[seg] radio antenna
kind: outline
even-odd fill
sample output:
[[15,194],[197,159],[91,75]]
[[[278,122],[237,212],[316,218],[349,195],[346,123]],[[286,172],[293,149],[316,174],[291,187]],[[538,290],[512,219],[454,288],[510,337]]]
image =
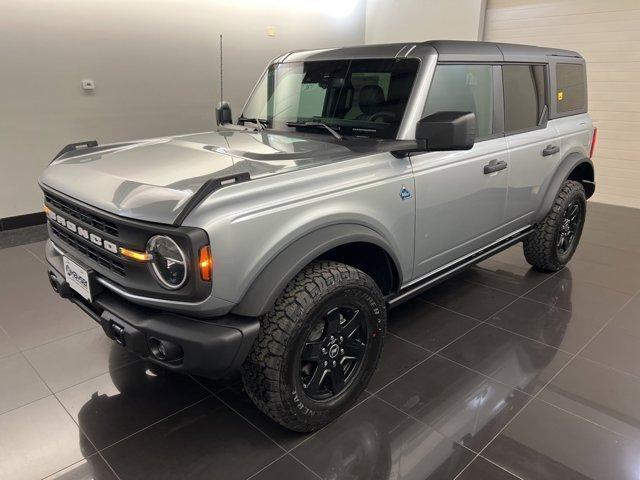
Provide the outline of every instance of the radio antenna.
[[220,48],[220,102],[222,102],[224,97],[223,96],[223,36],[221,33],[219,38]]

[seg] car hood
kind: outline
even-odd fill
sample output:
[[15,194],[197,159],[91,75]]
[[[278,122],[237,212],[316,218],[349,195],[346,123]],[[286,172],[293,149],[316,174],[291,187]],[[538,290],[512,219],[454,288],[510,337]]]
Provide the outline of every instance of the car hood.
[[46,169],[40,180],[42,185],[63,193],[79,201],[121,216],[167,224],[173,223],[187,202],[207,180],[247,172],[251,178],[265,177],[351,158],[364,153],[361,148],[355,150],[322,135],[301,136],[296,133],[239,131],[230,130],[154,139],[96,147],[86,150],[79,150],[66,155],[55,161]]

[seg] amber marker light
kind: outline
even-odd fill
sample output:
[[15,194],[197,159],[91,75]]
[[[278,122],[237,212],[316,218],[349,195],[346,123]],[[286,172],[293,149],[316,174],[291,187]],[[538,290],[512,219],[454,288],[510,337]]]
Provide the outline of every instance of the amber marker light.
[[126,257],[136,261],[143,262],[147,262],[153,259],[153,255],[147,252],[143,252],[127,249],[121,246],[119,249],[120,254]]
[[201,279],[205,281],[211,281],[213,266],[213,260],[211,255],[211,251],[209,246],[202,246],[199,251],[199,266]]

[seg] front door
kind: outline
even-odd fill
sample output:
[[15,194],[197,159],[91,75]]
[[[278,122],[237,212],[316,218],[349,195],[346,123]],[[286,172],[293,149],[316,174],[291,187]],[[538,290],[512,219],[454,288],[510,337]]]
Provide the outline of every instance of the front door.
[[502,124],[494,113],[496,100],[494,78],[496,67],[489,65],[456,65],[440,64],[436,68],[430,89],[424,115],[442,111],[470,111],[476,114],[476,143],[470,151],[434,152],[410,155],[415,178],[416,217],[414,279],[421,277],[463,256],[494,242],[504,234],[504,214],[507,194],[509,168],[507,143],[502,134]]

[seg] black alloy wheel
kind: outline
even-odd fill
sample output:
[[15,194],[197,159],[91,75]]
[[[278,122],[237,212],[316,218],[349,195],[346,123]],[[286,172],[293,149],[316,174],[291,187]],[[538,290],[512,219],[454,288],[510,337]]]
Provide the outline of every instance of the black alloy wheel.
[[319,318],[316,325],[311,330],[302,349],[300,368],[300,376],[304,392],[309,397],[318,401],[327,400],[341,393],[357,375],[366,351],[367,331],[367,323],[366,314],[353,306],[345,305],[338,307],[332,308]]
[[556,245],[558,250],[558,255],[565,255],[573,246],[582,221],[582,208],[581,204],[578,200],[574,200],[566,208],[563,215],[558,233]]

